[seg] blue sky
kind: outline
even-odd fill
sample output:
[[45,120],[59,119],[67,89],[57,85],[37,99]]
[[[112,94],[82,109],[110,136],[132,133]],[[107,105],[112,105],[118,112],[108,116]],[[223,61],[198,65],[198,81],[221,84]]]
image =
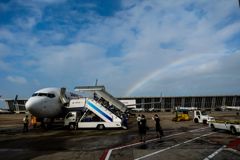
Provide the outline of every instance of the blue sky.
[[[97,78],[99,84],[104,85],[109,92],[116,96],[125,96],[131,88],[152,73],[165,68],[170,64],[176,62],[180,59],[186,59],[181,65],[175,66],[153,78],[133,92],[130,96],[158,96],[161,91],[165,95],[199,95],[240,94],[240,62],[240,10],[237,0],[225,0],[211,1],[207,0],[195,1],[190,0],[180,1],[151,0],[147,1],[137,0],[80,0],[76,1],[72,0],[1,0],[0,5],[0,94],[4,98],[13,98],[17,94],[22,98],[28,98],[37,90],[48,87],[65,87],[71,92],[75,86],[94,85]],[[0,102],[0,109],[5,104]],[[190,59],[195,56],[199,58]]]

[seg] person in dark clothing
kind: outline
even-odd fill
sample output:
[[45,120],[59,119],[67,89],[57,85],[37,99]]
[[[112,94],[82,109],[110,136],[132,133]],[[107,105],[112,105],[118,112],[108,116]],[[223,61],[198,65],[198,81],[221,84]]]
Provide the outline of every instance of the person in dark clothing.
[[123,114],[123,123],[128,129],[127,119],[127,115],[125,114]]
[[140,128],[141,140],[142,142],[142,136],[144,136],[144,138],[143,142],[145,143],[146,133],[146,120],[144,115],[142,115],[142,118],[140,122]]
[[98,101],[98,98],[96,93],[94,93],[94,100]]
[[162,128],[160,125],[160,120],[157,114],[155,115],[151,118],[155,121],[156,125],[157,138],[159,138],[160,136],[160,139],[163,135]]
[[26,129],[26,132],[28,132],[28,116],[24,117],[26,118],[23,118],[24,125],[23,130],[24,133]]

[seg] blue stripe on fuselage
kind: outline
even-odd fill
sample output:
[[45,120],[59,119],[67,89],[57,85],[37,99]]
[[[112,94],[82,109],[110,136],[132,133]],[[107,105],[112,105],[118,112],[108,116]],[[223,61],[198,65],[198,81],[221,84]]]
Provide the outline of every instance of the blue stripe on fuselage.
[[94,109],[100,113],[105,117],[111,121],[112,121],[112,118],[110,117],[101,110],[91,103],[92,102],[87,101],[86,103]]

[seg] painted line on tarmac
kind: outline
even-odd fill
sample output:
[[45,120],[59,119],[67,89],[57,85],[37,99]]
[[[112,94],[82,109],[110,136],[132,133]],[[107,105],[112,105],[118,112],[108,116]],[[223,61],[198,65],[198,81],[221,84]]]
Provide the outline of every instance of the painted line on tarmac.
[[[208,140],[221,144],[234,149],[240,151],[240,148],[236,147],[240,144],[240,138],[238,138],[234,141],[229,144],[226,144],[222,142],[214,140],[214,138],[208,138],[207,137]],[[232,138],[215,138],[216,139],[234,139]]]
[[209,126],[205,127],[200,128],[187,131],[188,132],[194,132],[198,130],[209,128]]
[[206,134],[192,139],[181,143],[175,145],[161,150],[154,152],[150,154],[146,155],[145,156],[134,159],[134,160],[138,160],[151,156],[156,154],[170,149],[181,145],[195,140],[203,137],[206,136],[213,134],[215,133],[208,133],[210,134]]
[[223,146],[219,149],[210,155],[206,158],[203,160],[208,160],[212,158],[224,149],[226,146],[225,145]]
[[[134,143],[118,147],[113,148],[106,150],[105,151],[100,160],[108,160],[110,157],[112,151],[115,150],[123,148],[132,146],[140,144],[144,144],[144,142],[143,142],[138,142]],[[163,138],[165,138],[173,136],[183,134],[187,132],[181,132],[179,133],[178,133],[162,137]],[[155,139],[146,140],[145,142],[151,142],[149,141],[159,140],[158,138],[154,138]]]
[[[112,151],[115,150],[123,148],[132,146],[140,144],[143,144],[144,142],[138,142],[130,144],[117,147],[112,148],[105,150],[100,160],[108,160],[110,157]],[[183,134],[189,132],[195,131],[197,130],[209,128],[210,127],[203,127],[201,128],[190,130],[186,132],[181,132],[177,133],[162,137],[162,138],[166,138],[177,135]],[[150,141],[160,140],[157,138],[153,138],[155,139],[146,140],[145,142],[152,142]]]

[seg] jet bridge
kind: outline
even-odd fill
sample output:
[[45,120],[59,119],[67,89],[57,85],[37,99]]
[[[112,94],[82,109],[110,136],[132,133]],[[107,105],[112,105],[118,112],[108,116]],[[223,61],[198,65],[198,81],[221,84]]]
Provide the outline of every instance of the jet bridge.
[[126,106],[121,102],[106,91],[105,92],[105,87],[103,86],[78,86],[80,87],[75,87],[75,89],[73,90],[77,91],[86,92],[90,91],[95,92],[105,99],[110,103],[112,104],[121,111],[124,112],[127,110],[127,106]]

